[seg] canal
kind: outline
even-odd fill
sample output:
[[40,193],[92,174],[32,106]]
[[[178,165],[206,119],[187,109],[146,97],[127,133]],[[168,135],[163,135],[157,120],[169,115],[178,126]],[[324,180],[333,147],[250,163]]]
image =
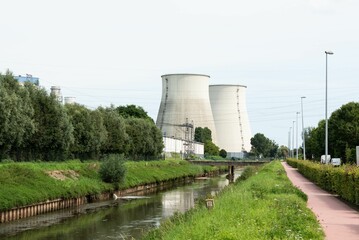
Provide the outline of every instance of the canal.
[[[129,200],[121,199],[97,202],[83,205],[76,208],[58,211],[12,222],[0,224],[0,239],[13,240],[17,239],[22,240],[45,240],[54,239],[58,240],[63,239],[69,240],[88,239],[139,239],[149,230],[159,226],[162,221],[177,212],[183,213],[193,207],[197,199],[202,198],[209,194],[213,195],[217,193],[229,184],[224,174],[222,176],[206,179],[196,180],[192,183],[153,193],[149,193],[146,198],[142,197]],[[239,175],[240,171],[236,169],[235,176]]]

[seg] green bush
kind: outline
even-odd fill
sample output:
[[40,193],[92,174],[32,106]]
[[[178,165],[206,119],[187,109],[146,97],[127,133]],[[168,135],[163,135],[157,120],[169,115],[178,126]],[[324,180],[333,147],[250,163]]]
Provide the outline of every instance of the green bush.
[[306,161],[293,159],[287,159],[287,163],[293,167],[298,168],[298,171],[306,177],[322,188],[330,192],[337,194],[344,199],[359,206],[359,167],[352,165],[343,165],[339,167],[335,167],[331,165],[327,165],[316,163],[310,161]]
[[120,155],[110,155],[105,158],[105,159],[103,163],[101,164],[99,172],[101,178],[104,182],[109,183],[113,183],[117,188],[121,182],[122,183],[125,177],[126,169],[124,163],[123,157]]

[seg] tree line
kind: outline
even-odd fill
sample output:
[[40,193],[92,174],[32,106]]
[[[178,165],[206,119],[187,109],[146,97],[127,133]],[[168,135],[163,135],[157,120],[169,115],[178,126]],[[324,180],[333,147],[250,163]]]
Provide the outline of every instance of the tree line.
[[[333,112],[328,120],[328,154],[332,157],[337,157],[342,159],[344,163],[354,163],[356,158],[356,146],[359,146],[359,102],[350,102],[343,105],[340,108]],[[319,160],[321,155],[325,154],[325,120],[321,120],[316,127],[310,127],[305,129],[306,158],[308,159]]]
[[100,107],[92,111],[81,104],[69,104],[63,105],[53,95],[48,93],[45,89],[26,82],[22,87],[8,70],[5,74],[0,74],[0,159],[11,159],[17,161],[30,161],[34,160],[59,161],[70,158],[95,159],[107,154],[123,154],[126,158],[137,159],[157,158],[162,153],[163,147],[162,134],[153,121],[142,108],[134,105],[122,106]]
[[[333,112],[328,120],[328,154],[332,157],[341,158],[343,163],[354,163],[356,160],[356,146],[359,146],[359,102],[350,102],[343,105],[340,108]],[[306,159],[319,161],[321,156],[325,154],[325,120],[321,120],[316,127],[309,127],[304,130],[306,153]],[[289,157],[289,149],[285,146],[278,146],[274,141],[267,138],[261,133],[257,133],[251,140],[252,148],[250,154],[257,156],[270,157]],[[303,145],[298,150],[300,159],[303,159]],[[294,153],[296,153],[296,149],[294,149]]]

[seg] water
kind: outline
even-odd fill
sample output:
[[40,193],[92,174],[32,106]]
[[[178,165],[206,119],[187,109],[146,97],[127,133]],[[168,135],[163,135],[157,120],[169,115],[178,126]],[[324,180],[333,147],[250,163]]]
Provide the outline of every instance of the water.
[[183,186],[179,186],[172,189],[148,195],[149,198],[128,201],[122,200],[113,200],[83,205],[77,208],[64,210],[20,220],[10,223],[0,224],[0,239],[18,239],[25,240],[33,239],[37,240],[62,239],[70,240],[87,239],[139,239],[143,234],[149,230],[159,226],[162,221],[177,212],[183,213],[194,206],[196,199],[203,197],[209,194],[215,195],[229,183],[223,174],[222,176],[205,180],[197,180],[192,184]]

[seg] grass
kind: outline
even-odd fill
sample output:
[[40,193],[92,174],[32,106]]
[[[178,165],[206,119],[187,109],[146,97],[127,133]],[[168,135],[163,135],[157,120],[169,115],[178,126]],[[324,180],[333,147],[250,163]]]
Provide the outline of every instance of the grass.
[[275,161],[266,165],[256,174],[244,181],[240,181],[228,187],[219,195],[215,199],[215,207],[208,211],[203,204],[197,205],[197,207],[184,214],[178,214],[161,224],[160,228],[150,232],[144,239],[260,239],[324,239],[324,234],[314,215],[306,206],[306,202],[307,198],[305,194],[293,186],[287,177],[284,170],[279,161]]
[[[83,162],[76,160],[71,161],[43,163],[32,162],[22,163],[0,163],[0,211],[44,201],[61,198],[70,198],[102,193],[105,192],[113,191],[113,184],[104,183],[100,178],[98,171],[101,162]],[[203,167],[189,164],[188,162],[180,160],[137,162],[125,162],[127,171],[124,183],[120,187],[123,189],[143,184],[152,183],[187,176],[192,176],[213,170],[213,167]],[[59,170],[65,171],[65,176],[68,169],[78,173],[76,178],[69,176],[63,181],[52,178],[45,172]]]

